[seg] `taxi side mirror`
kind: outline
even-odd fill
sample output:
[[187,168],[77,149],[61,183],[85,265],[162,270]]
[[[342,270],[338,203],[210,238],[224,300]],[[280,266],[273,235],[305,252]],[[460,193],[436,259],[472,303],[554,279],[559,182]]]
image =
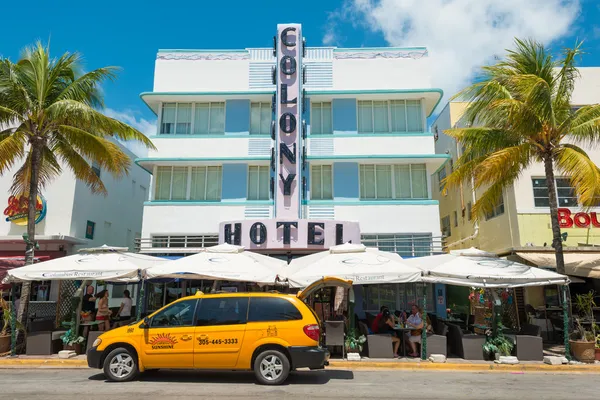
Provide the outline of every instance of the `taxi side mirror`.
[[148,329],[150,325],[150,321],[149,321],[148,317],[145,317],[143,320],[141,327],[144,329]]

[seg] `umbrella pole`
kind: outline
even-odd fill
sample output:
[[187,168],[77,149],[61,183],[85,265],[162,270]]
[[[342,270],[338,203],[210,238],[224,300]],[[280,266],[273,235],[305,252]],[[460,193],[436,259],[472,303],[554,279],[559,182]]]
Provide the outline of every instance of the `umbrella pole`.
[[569,338],[569,322],[568,313],[567,290],[567,285],[562,285],[563,299],[563,337],[565,349],[565,356],[570,362],[571,358]]
[[13,282],[11,286],[11,307],[10,311],[11,315],[11,357],[16,357],[16,341],[17,341],[16,322],[16,283]]
[[137,321],[141,321],[142,309],[144,302],[144,289],[145,281],[144,279],[140,279],[138,285],[138,299],[136,309],[136,317]]
[[427,286],[429,286],[425,283],[423,283],[423,314],[422,316],[423,326],[421,334],[422,335],[421,352],[421,359],[426,361],[427,357]]

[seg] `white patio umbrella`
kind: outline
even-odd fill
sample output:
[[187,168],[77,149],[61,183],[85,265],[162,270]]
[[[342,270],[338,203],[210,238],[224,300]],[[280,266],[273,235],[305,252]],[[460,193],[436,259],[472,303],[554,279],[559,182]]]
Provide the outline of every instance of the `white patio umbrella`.
[[563,285],[569,282],[568,277],[554,272],[499,258],[495,254],[482,251],[474,248],[452,251],[449,254],[437,255],[404,260],[407,264],[420,269],[424,272],[423,281],[443,283],[461,286],[486,287],[513,287],[536,286],[554,284]]
[[286,267],[286,262],[281,260],[249,251],[245,251],[244,247],[227,244],[223,244],[206,248],[199,253],[168,262],[146,270],[145,274],[148,279],[161,278],[208,279],[253,282],[265,284],[273,284],[277,280],[280,273]]
[[139,280],[139,271],[166,262],[162,258],[127,252],[128,248],[113,247],[104,245],[98,248],[82,249],[76,254],[8,270],[7,275],[3,281],[4,283],[28,281],[67,280],[99,280],[115,282],[135,282]]
[[362,244],[347,244],[333,246],[327,251],[317,253],[294,259],[286,270],[284,276],[289,282],[291,287],[304,287],[315,281],[324,277],[335,277],[346,280],[351,280],[355,284],[403,283],[420,281],[421,271],[414,267],[408,266],[402,258],[394,253],[386,252],[373,248],[368,248]]

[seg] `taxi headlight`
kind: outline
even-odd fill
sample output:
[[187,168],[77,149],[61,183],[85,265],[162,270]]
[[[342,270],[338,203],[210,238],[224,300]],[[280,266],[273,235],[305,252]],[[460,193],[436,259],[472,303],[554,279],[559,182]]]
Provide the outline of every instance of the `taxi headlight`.
[[93,343],[92,347],[96,347],[100,345],[102,343],[102,339],[98,338],[93,342]]

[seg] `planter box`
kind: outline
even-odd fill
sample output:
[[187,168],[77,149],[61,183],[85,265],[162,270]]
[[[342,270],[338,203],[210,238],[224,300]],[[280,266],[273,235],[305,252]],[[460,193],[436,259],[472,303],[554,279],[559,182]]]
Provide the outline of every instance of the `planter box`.
[[0,336],[0,354],[10,351],[11,343],[11,335],[6,335],[4,336]]
[[586,342],[582,341],[568,340],[571,348],[571,352],[575,359],[578,361],[586,363],[594,363],[596,358],[595,349],[595,342]]
[[63,345],[63,350],[69,350],[74,351],[77,355],[82,354],[82,344],[81,344],[77,343],[79,344],[69,345]]

